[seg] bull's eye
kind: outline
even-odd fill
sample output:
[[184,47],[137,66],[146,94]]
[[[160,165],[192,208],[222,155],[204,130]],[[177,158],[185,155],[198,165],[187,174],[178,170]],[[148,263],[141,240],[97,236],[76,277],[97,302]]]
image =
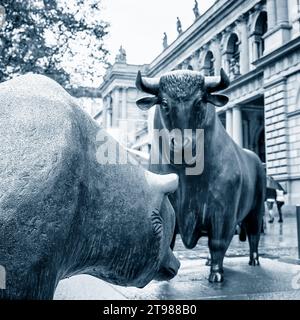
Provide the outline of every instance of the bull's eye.
[[163,99],[160,105],[161,105],[161,108],[167,113],[171,112],[170,111],[170,108],[168,104],[167,100]]

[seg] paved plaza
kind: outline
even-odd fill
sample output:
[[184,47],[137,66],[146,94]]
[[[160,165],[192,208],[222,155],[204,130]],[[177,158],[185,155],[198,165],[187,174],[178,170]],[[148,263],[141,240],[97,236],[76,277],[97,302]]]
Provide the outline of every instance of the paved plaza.
[[118,300],[133,299],[157,299],[161,300],[168,299],[189,299],[193,300],[202,299],[293,299],[300,299],[300,266],[295,263],[290,263],[290,259],[297,259],[297,237],[296,220],[294,216],[285,217],[283,225],[278,223],[268,224],[265,234],[261,238],[260,248],[261,258],[261,266],[253,268],[248,265],[248,242],[242,242],[235,236],[224,260],[225,274],[225,281],[221,284],[210,284],[207,279],[209,274],[209,267],[205,266],[207,251],[207,239],[203,238],[194,250],[185,250],[179,238],[176,244],[175,251],[182,264],[178,276],[168,282],[153,282],[143,289],[125,288],[111,285],[90,276],[80,275],[60,282],[55,295],[55,299],[94,299],[98,300],[114,299]]

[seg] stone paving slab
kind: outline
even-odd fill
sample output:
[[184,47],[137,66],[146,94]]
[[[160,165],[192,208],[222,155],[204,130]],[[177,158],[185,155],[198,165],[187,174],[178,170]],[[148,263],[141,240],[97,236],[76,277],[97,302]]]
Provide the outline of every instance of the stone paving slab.
[[205,265],[205,260],[201,259],[189,260],[182,261],[182,266],[177,277],[168,282],[153,282],[143,289],[129,288],[125,288],[108,284],[89,276],[77,276],[60,282],[55,295],[55,299],[90,299],[103,300],[110,299],[114,300],[133,299],[142,300],[149,299],[160,300],[169,299],[173,300],[182,299],[196,300],[201,299],[237,299],[241,300],[256,299],[293,299],[300,300],[300,266],[286,263],[266,258],[261,258],[261,267],[250,267],[248,264],[248,258],[244,257],[236,258],[225,258],[225,280],[223,284],[210,284],[207,279],[209,270]]

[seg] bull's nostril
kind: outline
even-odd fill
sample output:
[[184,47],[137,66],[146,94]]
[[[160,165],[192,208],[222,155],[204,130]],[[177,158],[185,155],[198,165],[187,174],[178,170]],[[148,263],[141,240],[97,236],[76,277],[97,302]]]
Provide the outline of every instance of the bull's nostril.
[[169,268],[168,272],[169,270],[169,272],[172,276],[176,276],[178,271],[177,267],[176,269],[175,269],[171,267],[172,268]]
[[172,276],[175,276],[177,273],[174,269],[170,268],[169,271]]

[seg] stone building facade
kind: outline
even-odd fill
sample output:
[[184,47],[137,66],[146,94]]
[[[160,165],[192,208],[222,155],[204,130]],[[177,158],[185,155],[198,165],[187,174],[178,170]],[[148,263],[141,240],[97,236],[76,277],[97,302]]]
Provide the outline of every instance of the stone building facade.
[[147,65],[131,65],[126,63],[126,54],[122,46],[113,66],[107,70],[104,80],[100,88],[100,92],[102,96],[103,104],[102,110],[96,115],[95,119],[112,135],[120,142],[131,147],[148,152],[148,121],[148,113],[137,109],[136,104],[136,100],[140,98],[142,94],[138,92],[135,86],[135,81],[137,73],[140,69],[145,74],[147,71]]
[[[199,70],[205,75],[216,75],[222,66],[231,78],[231,86],[223,92],[230,97],[230,102],[224,107],[217,110],[218,114],[226,129],[238,145],[255,151],[266,164],[268,174],[281,182],[288,192],[286,199],[289,204],[300,204],[300,0],[219,0],[207,11],[198,17],[188,29],[181,33],[175,41],[168,46],[149,64],[142,66],[129,65],[124,62],[116,62],[108,72],[100,89],[104,102],[103,115],[112,112],[111,117],[117,119],[120,112],[124,118],[128,117],[124,110],[132,110],[130,116],[143,121],[148,117],[134,106],[133,96],[139,97],[134,84],[137,71],[141,70],[143,74],[151,77],[160,75],[171,70],[182,69]],[[109,126],[105,115],[102,120],[105,127]],[[116,119],[110,122],[110,126],[117,126]],[[131,92],[127,97],[124,87]],[[137,140],[142,140],[138,134]],[[145,138],[144,143],[150,142]]]

